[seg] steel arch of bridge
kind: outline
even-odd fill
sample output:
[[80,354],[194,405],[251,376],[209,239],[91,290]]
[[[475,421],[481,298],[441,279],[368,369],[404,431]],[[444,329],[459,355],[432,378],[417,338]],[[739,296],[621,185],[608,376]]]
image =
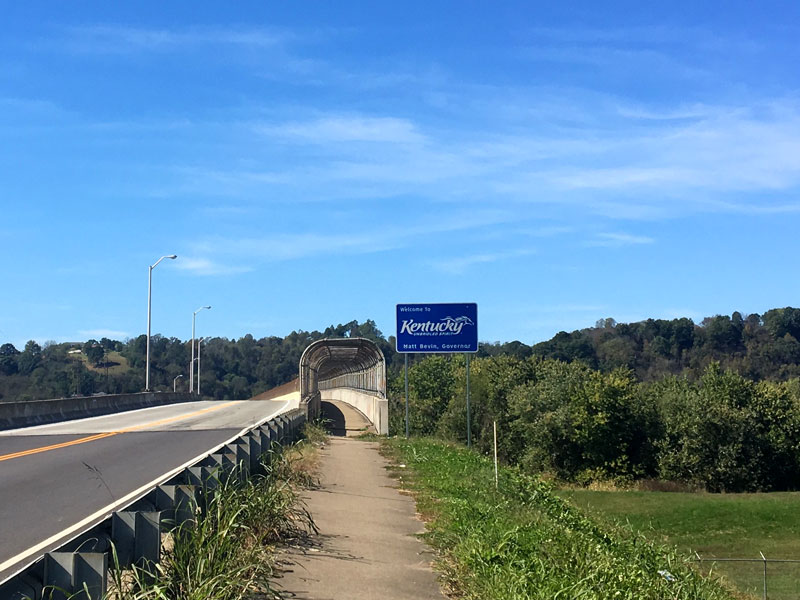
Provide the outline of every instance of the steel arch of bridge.
[[375,343],[365,338],[328,338],[311,343],[303,353],[300,362],[300,388],[301,408],[305,409],[310,420],[320,415],[321,391],[342,388],[353,390],[386,400],[386,365],[383,353]]

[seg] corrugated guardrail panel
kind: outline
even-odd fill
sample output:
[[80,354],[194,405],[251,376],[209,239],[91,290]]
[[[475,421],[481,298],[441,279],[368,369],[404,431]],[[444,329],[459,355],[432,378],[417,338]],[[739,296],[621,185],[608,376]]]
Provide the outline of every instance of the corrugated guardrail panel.
[[296,441],[306,420],[303,410],[294,409],[244,433],[234,442],[207,456],[166,483],[158,486],[141,498],[80,535],[58,549],[45,555],[21,573],[0,585],[0,600],[41,600],[45,586],[55,586],[65,591],[52,594],[52,600],[59,600],[83,589],[85,583],[90,593],[72,597],[90,600],[100,600],[106,592],[109,555],[112,542],[116,549],[121,566],[158,561],[161,551],[161,531],[177,526],[192,518],[203,497],[202,492],[218,484],[220,477],[245,476],[258,470],[262,459],[273,443],[286,444]]

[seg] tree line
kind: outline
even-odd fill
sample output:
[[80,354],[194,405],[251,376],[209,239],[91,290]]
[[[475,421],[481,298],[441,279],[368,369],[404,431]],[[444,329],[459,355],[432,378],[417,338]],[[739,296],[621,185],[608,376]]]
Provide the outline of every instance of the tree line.
[[[499,433],[498,452],[503,460],[531,471],[549,473],[558,479],[583,484],[610,479],[625,484],[646,478],[681,483],[714,492],[728,492],[797,489],[800,484],[800,379],[755,382],[715,363],[708,365],[698,379],[672,375],[650,382],[638,381],[633,371],[625,366],[605,373],[578,361],[569,362],[536,356],[522,358],[506,355],[479,357],[471,361],[471,438],[478,451],[492,453],[494,421]],[[466,442],[466,365],[463,356],[426,356],[409,368],[410,432],[414,435],[431,435]],[[401,374],[390,379],[390,434],[404,433],[404,382]]]
[[[592,328],[556,334],[552,339],[532,346],[519,342],[482,344],[472,364],[473,439],[480,451],[489,451],[492,421],[496,421],[501,431],[500,452],[503,460],[580,484],[599,479],[627,481],[652,478],[686,482],[712,491],[795,489],[800,469],[800,309],[788,307],[756,315],[713,316],[696,325],[690,319],[650,320],[627,324],[604,318]],[[285,337],[209,338],[202,345],[201,387],[204,396],[217,399],[245,399],[296,378],[301,354],[311,342],[327,337],[365,337],[376,342],[387,357],[391,433],[403,432],[403,362],[394,351],[394,337],[385,337],[372,320],[329,326],[325,331],[295,331]],[[8,343],[0,345],[0,400],[21,400],[91,394],[137,392],[143,389],[146,339],[143,335],[123,341],[104,339],[70,344],[28,342],[21,351]],[[414,355],[410,356],[411,432],[465,440],[465,363],[463,355]],[[151,379],[154,389],[171,390],[175,376],[184,390],[192,351],[188,342],[156,335],[151,338]]]
[[[7,401],[55,398],[102,393],[135,393],[143,390],[146,364],[146,335],[122,341],[105,338],[78,343],[28,342],[21,351],[10,343],[0,344],[0,401]],[[389,364],[393,357],[393,348],[371,319],[361,323],[355,320],[344,324],[332,325],[323,331],[295,331],[284,337],[271,336],[258,339],[249,334],[237,339],[218,337],[203,339],[201,351],[201,391],[204,397],[219,399],[246,399],[298,377],[300,355],[311,342],[327,337],[366,337],[376,342],[384,352]],[[176,381],[179,390],[188,390],[188,367],[191,360],[191,342],[155,334],[151,339],[151,389],[171,391],[176,377],[184,375]]]
[[578,360],[593,368],[608,372],[620,367],[632,369],[639,380],[654,381],[667,375],[684,374],[694,379],[700,378],[710,363],[717,363],[753,380],[786,380],[800,375],[800,309],[788,307],[769,310],[762,315],[733,312],[731,316],[719,315],[705,318],[699,325],[687,318],[668,320],[650,319],[636,323],[618,323],[611,318],[599,320],[594,327],[571,332],[560,332],[550,340],[533,345],[530,353],[569,362]]

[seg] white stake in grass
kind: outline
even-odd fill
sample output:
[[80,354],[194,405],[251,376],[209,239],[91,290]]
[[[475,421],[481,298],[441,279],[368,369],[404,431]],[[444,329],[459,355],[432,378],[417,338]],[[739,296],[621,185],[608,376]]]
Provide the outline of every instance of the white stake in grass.
[[494,462],[495,476],[495,480],[496,490],[498,487],[498,471],[497,448],[497,438],[496,421],[493,421],[494,445]]

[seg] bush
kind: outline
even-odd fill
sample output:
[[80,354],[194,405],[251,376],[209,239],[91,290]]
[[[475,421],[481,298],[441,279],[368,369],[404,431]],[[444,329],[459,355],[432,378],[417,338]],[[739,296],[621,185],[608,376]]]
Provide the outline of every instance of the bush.
[[659,471],[662,478],[680,480],[701,485],[713,492],[731,492],[785,489],[794,486],[798,473],[798,448],[800,444],[800,424],[796,408],[784,384],[757,384],[729,371],[723,373],[718,364],[711,364],[696,385],[684,379],[671,378],[652,386],[651,392],[659,401],[665,432],[659,443]]
[[562,479],[586,483],[596,479],[631,479],[651,475],[655,470],[653,442],[659,431],[658,419],[653,406],[640,396],[631,370],[620,369],[606,375],[579,364],[548,361],[540,365],[536,380],[516,388],[513,393],[510,409],[513,416],[512,435],[523,441],[526,450],[520,462],[528,469],[550,471]]

